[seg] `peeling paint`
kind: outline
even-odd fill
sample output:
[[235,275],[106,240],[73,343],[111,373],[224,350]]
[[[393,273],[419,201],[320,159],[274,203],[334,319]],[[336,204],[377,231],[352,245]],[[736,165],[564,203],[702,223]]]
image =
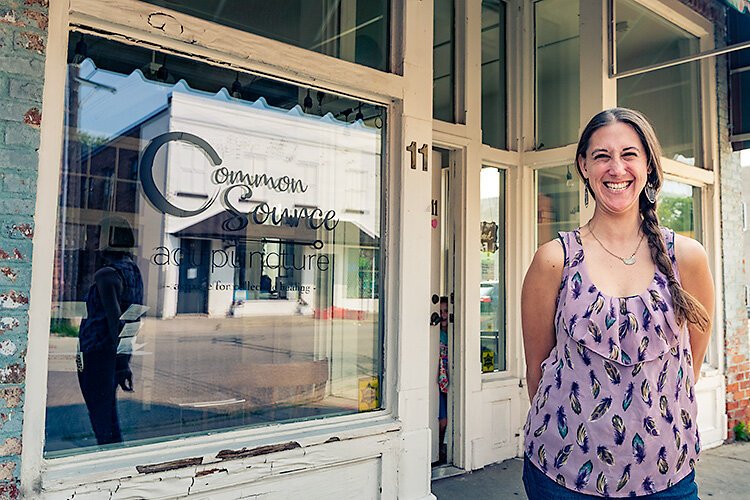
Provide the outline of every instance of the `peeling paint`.
[[47,8],[49,4],[49,0],[25,0],[24,3],[27,6],[32,6],[36,5],[42,7]]
[[[13,408],[17,407],[21,404],[23,393],[23,389],[19,387],[0,388],[0,400],[4,401],[5,405],[9,408]],[[0,413],[0,426],[10,420],[10,416],[5,413]]]
[[[5,226],[5,231],[8,237],[13,239],[17,239],[24,238],[32,239],[34,233],[32,225],[27,223],[22,224],[14,224]],[[27,116],[35,110],[38,114],[38,108],[32,108],[27,112]],[[39,120],[41,120],[41,116],[39,116]]]
[[7,267],[0,267],[0,273],[1,273],[7,278],[11,281],[15,281],[17,278],[17,272],[12,269],[13,268]]
[[11,10],[4,11],[0,11],[0,23],[3,23],[21,27],[25,26],[23,22],[18,21],[15,11]]
[[9,260],[13,259],[18,260],[24,260],[23,254],[21,253],[19,249],[15,248],[12,255],[10,254],[6,251],[2,249],[0,249],[0,260]]
[[153,464],[143,465],[136,466],[136,469],[139,473],[144,474],[156,473],[188,467],[201,465],[204,458],[200,457],[190,458]]
[[26,17],[34,21],[40,29],[46,31],[48,27],[48,17],[45,13],[37,11],[27,10],[23,13]]
[[202,477],[217,473],[228,473],[228,470],[224,468],[215,468],[211,469],[200,471],[196,473],[195,477]]
[[324,442],[327,443],[337,442],[341,441],[339,437],[335,436],[333,436]]
[[[4,462],[0,464],[0,481],[14,481],[14,474],[16,467],[16,462]],[[0,488],[0,498],[4,498],[2,496],[1,489]]]
[[184,31],[184,27],[173,15],[157,12],[148,15],[148,24],[154,28],[158,29],[169,35],[181,35]]
[[5,341],[0,342],[0,354],[6,356],[12,356],[17,350],[17,346],[12,341],[8,340],[3,340]]
[[20,498],[20,492],[17,481],[13,480],[8,482],[0,484],[0,498],[7,499],[15,499]]
[[262,446],[250,449],[244,448],[237,450],[221,450],[216,456],[217,459],[223,460],[227,460],[251,457],[301,448],[301,446],[298,442],[292,441],[291,442],[273,445]]
[[36,128],[40,127],[41,123],[41,117],[42,119],[41,113],[39,109],[34,107],[27,111],[24,115],[24,123],[31,126]]
[[2,317],[0,320],[0,334],[14,329],[20,325],[18,319],[11,317]]
[[0,368],[0,383],[7,384],[19,384],[25,382],[25,367],[18,364],[14,364],[9,366],[6,368]]
[[21,292],[12,291],[5,293],[0,294],[0,308],[11,309],[15,309],[23,307],[24,305],[28,305],[29,301],[28,296],[27,296]]
[[22,48],[33,51],[39,54],[44,54],[45,48],[45,42],[43,37],[35,33],[27,32],[22,32],[19,36],[17,42]]

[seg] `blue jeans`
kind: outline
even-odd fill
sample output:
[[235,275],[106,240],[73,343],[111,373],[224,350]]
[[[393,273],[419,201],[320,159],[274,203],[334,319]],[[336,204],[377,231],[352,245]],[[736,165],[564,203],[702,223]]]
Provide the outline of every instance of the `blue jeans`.
[[[523,471],[523,483],[529,500],[590,500],[603,498],[598,496],[583,494],[559,485],[540,470],[525,456]],[[678,483],[665,490],[653,494],[627,498],[636,498],[648,500],[699,500],[697,484],[695,482],[695,472],[693,471]]]

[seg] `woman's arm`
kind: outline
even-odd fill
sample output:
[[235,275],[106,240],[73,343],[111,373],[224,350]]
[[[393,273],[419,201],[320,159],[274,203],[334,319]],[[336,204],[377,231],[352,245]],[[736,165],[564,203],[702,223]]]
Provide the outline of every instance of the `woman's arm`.
[[555,333],[554,320],[556,301],[561,282],[564,260],[564,252],[559,240],[553,240],[541,246],[537,251],[525,277],[522,290],[521,303],[522,326],[526,364],[526,375],[529,398],[533,399],[538,387],[541,376],[541,362],[548,356],[555,344]]
[[709,322],[706,332],[701,331],[696,325],[689,322],[688,326],[694,374],[694,381],[697,382],[710,339],[714,312],[714,285],[709,266],[707,255],[702,245],[694,239],[675,234],[675,255],[683,289],[699,301],[708,312]]

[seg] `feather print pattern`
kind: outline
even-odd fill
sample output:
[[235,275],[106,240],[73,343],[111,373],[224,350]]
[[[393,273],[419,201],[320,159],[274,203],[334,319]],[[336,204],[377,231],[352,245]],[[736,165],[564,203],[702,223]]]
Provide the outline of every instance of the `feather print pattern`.
[[569,369],[574,369],[574,366],[572,361],[571,356],[570,350],[568,344],[565,344],[564,349],[564,358],[567,365]]
[[614,305],[611,305],[609,310],[605,317],[605,326],[608,331],[611,327],[616,321],[616,317]]
[[607,376],[611,382],[615,385],[619,384],[621,380],[620,372],[616,365],[605,359],[603,363]]
[[601,387],[600,383],[593,370],[591,370],[590,373],[590,379],[592,396],[596,399],[599,395]]
[[556,365],[555,370],[555,383],[556,389],[560,389],[562,382],[562,371],[564,364],[562,359],[560,359],[558,364]]
[[545,414],[544,417],[542,425],[539,426],[534,432],[534,436],[537,437],[541,436],[547,429],[548,427],[549,422],[551,418],[550,414]]
[[633,453],[637,464],[641,464],[644,460],[646,455],[645,448],[645,444],[643,440],[637,432],[634,436],[632,441]]
[[616,491],[619,491],[624,488],[627,484],[630,478],[630,476],[631,464],[627,464],[629,465],[626,465],[616,487]]
[[654,420],[651,416],[646,416],[643,421],[644,430],[652,436],[659,436],[659,431]]
[[571,389],[569,398],[572,411],[577,415],[581,413],[581,405],[579,397],[579,386],[577,382],[573,382],[571,385]]
[[650,385],[648,379],[644,379],[641,385],[641,393],[642,399],[650,408],[653,402],[651,392]]
[[664,362],[661,372],[659,374],[657,382],[657,392],[660,393],[662,392],[666,381],[668,371],[669,359]]
[[600,460],[607,465],[611,466],[615,464],[615,460],[614,456],[609,449],[604,446],[597,446],[597,455]]
[[689,413],[683,408],[680,410],[681,418],[682,422],[685,429],[690,429],[692,426],[692,419]]
[[538,462],[543,471],[546,472],[547,470],[548,464],[546,455],[546,451],[544,446],[543,444],[539,446],[537,454],[538,456]]
[[596,487],[597,491],[600,495],[604,496],[608,496],[607,483],[606,478],[603,472],[600,472],[597,478]]
[[593,469],[593,463],[589,460],[580,467],[577,478],[575,484],[576,489],[580,490],[585,487],[588,483]]
[[589,354],[588,349],[582,344],[581,343],[577,343],[577,351],[586,366],[590,366],[591,364],[591,358]]
[[623,411],[627,411],[630,406],[632,402],[634,388],[634,384],[631,382],[629,384],[624,397],[622,405]]
[[592,303],[588,307],[586,311],[583,315],[584,318],[590,318],[593,313],[597,314],[601,311],[603,307],[605,302],[603,297],[601,293],[598,293],[596,297]]
[[658,469],[661,474],[665,474],[669,471],[669,466],[666,457],[667,459],[666,447],[662,446],[658,452],[657,465]]
[[576,438],[576,442],[583,452],[584,454],[588,453],[589,449],[588,440],[588,434],[584,424],[582,422],[577,429]]
[[[555,343],[543,366],[538,392],[524,428],[524,449],[535,465],[558,484],[585,494],[600,497],[642,496],[662,491],[681,480],[694,468],[700,449],[695,418],[697,404],[690,356],[689,335],[686,325],[677,323],[666,276],[657,266],[653,280],[644,293],[625,298],[605,296],[590,280],[582,246],[574,242],[574,232],[560,234],[565,250],[565,262],[554,317]],[[661,229],[666,242],[673,236],[670,230]]]
[[669,408],[667,398],[664,394],[659,399],[659,406],[662,417],[669,423],[673,423],[673,416]]
[[591,414],[589,420],[593,422],[601,418],[607,413],[610,408],[612,401],[611,397],[605,397],[594,409]]
[[554,468],[558,469],[564,465],[567,461],[573,448],[573,444],[568,444],[561,449],[556,456],[554,463]]
[[614,431],[614,441],[617,446],[622,445],[624,441],[625,437],[626,428],[623,419],[618,415],[612,416],[612,423]]
[[567,436],[568,432],[567,418],[563,406],[559,406],[557,412],[557,425],[560,436],[564,439]]
[[580,273],[576,272],[571,281],[572,283],[572,289],[573,299],[576,300],[580,297],[581,293],[581,286],[582,281]]

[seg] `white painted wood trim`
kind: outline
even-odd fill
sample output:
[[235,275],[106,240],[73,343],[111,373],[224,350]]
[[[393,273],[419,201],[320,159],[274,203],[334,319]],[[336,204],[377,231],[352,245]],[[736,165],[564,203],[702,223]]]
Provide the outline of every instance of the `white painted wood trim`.
[[147,45],[185,57],[248,71],[275,78],[326,89],[336,88],[339,92],[350,93],[385,105],[390,98],[401,99],[403,89],[403,76],[384,72],[242,31],[136,0],[70,0],[70,25],[92,28],[99,36],[109,37],[128,44],[137,39]]
[[47,377],[52,284],[56,238],[58,186],[64,133],[63,128],[65,109],[65,85],[67,74],[67,53],[68,39],[66,6],[64,2],[57,1],[49,3],[49,20],[43,94],[43,113],[36,194],[35,225],[32,260],[31,298],[29,308],[29,330],[26,360],[26,373],[22,438],[23,444],[20,475],[23,495],[32,498],[39,486],[42,467],[42,454],[44,445],[47,390]]

